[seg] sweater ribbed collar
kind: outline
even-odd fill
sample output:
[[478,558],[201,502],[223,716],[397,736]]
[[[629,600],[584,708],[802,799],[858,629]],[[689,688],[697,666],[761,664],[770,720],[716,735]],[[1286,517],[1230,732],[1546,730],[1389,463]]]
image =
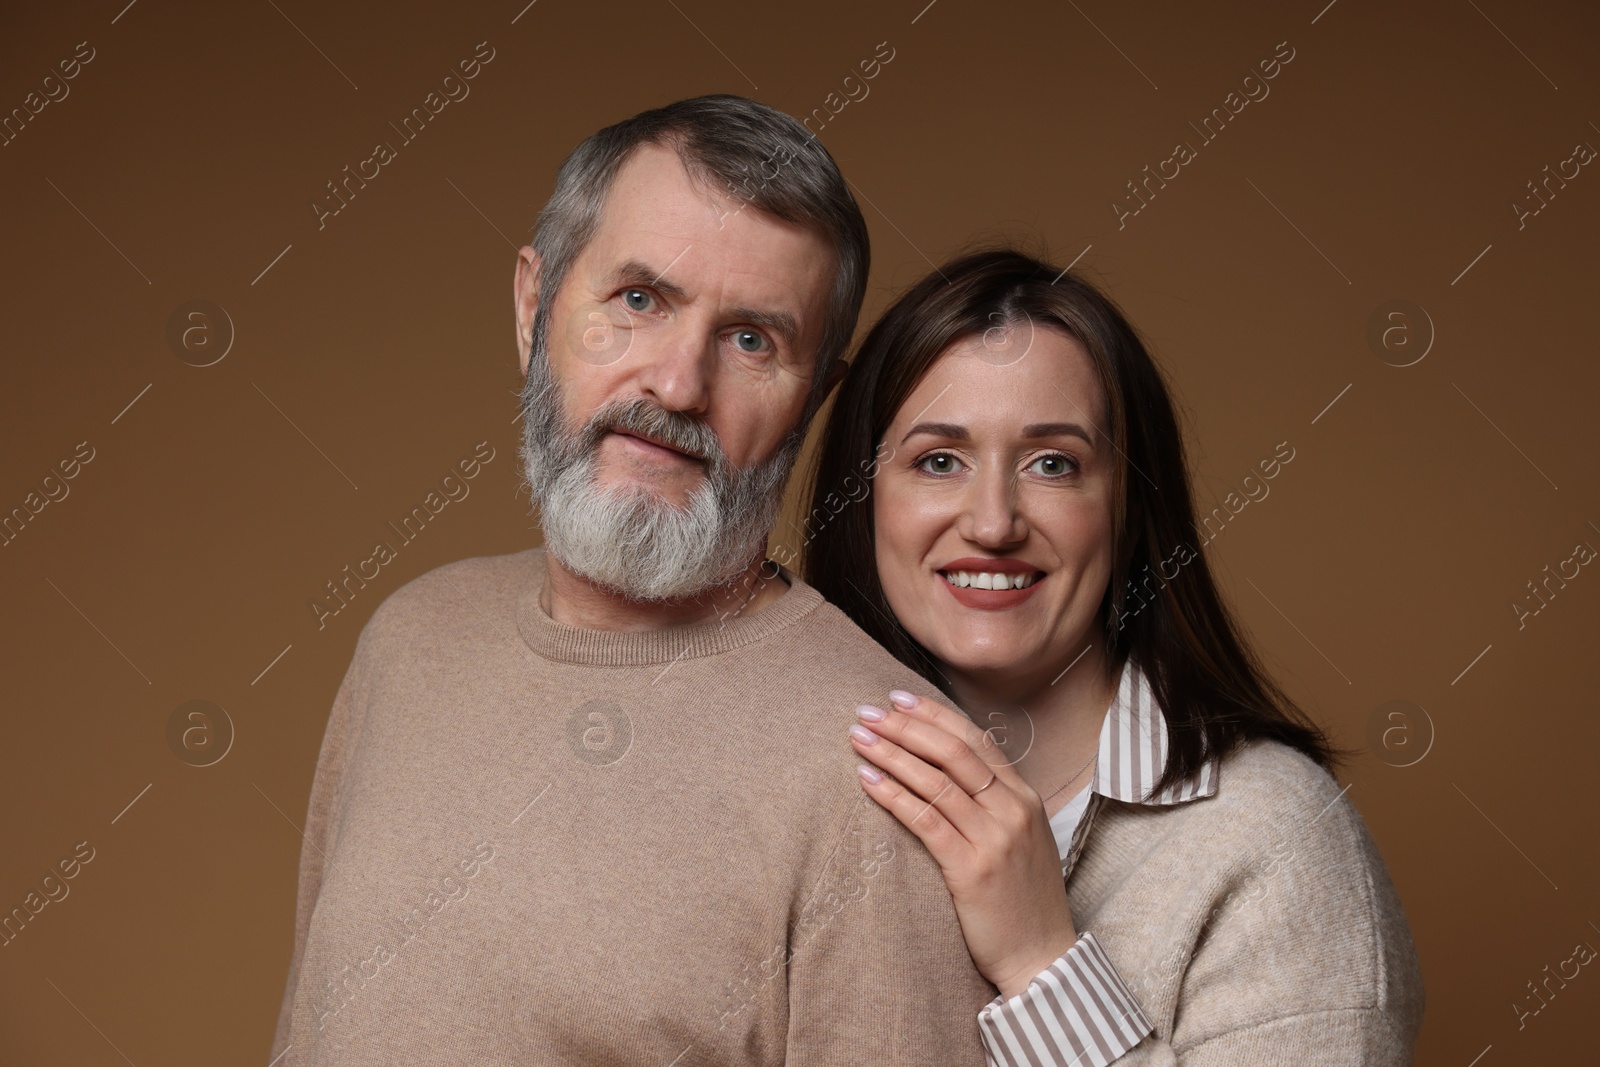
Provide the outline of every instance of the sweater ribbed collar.
[[788,569],[772,563],[789,585],[779,598],[758,612],[701,623],[655,630],[626,632],[576,627],[555,621],[543,608],[541,599],[546,579],[546,551],[541,547],[530,553],[530,562],[516,600],[516,624],[525,643],[537,654],[556,661],[602,667],[665,664],[732,651],[773,636],[811,613],[824,602],[820,593]]

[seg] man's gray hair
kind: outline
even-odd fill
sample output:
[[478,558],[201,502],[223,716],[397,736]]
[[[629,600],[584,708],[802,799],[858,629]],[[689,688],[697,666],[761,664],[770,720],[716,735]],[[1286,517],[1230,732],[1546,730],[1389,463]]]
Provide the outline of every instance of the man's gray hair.
[[799,121],[764,104],[735,95],[716,94],[679,101],[641,113],[596,132],[576,147],[559,168],[554,191],[539,216],[531,243],[541,260],[540,310],[550,308],[569,268],[594,234],[615,175],[636,148],[646,143],[672,147],[691,177],[743,207],[747,204],[783,220],[821,232],[835,250],[838,268],[816,361],[805,418],[815,414],[828,373],[849,345],[862,304],[870,261],[868,234],[863,217],[831,155]]

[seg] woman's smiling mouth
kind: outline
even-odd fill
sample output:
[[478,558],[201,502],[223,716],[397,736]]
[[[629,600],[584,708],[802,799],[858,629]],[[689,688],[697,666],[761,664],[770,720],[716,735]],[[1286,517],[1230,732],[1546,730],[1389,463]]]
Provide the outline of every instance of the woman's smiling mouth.
[[967,570],[951,571],[947,570],[939,572],[952,585],[959,588],[970,588],[998,590],[1027,588],[1044,575],[1040,572],[1010,574]]
[[1016,606],[1029,598],[1046,575],[1031,564],[1016,559],[991,559],[968,557],[950,562],[936,571],[942,584],[958,602],[965,606],[983,610],[1000,610]]

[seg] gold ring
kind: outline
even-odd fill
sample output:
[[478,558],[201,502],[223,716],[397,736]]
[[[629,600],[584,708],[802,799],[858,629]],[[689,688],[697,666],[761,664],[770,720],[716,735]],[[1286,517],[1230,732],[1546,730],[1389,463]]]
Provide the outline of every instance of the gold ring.
[[969,795],[974,797],[986,789],[993,784],[997,777],[997,774],[992,774],[990,779],[983,787]]

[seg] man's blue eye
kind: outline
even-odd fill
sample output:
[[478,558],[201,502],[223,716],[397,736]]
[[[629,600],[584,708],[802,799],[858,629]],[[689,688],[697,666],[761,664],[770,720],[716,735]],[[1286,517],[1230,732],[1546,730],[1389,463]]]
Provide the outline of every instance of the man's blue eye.
[[765,338],[758,332],[751,330],[741,330],[734,335],[735,342],[742,351],[753,354],[761,351],[765,346]]
[[643,311],[647,309],[651,299],[649,294],[643,290],[636,288],[625,290],[622,295],[626,306],[632,311]]

